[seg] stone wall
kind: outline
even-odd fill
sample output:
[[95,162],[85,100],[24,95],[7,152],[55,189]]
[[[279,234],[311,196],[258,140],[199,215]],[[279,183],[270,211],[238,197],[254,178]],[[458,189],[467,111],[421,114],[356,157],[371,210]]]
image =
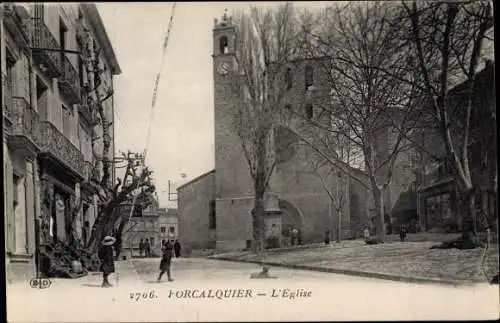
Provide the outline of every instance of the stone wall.
[[215,200],[215,176],[214,171],[211,171],[178,188],[178,203],[179,225],[179,238],[182,242],[183,250],[188,254],[190,250],[208,248],[210,244],[209,220],[210,206],[210,202]]

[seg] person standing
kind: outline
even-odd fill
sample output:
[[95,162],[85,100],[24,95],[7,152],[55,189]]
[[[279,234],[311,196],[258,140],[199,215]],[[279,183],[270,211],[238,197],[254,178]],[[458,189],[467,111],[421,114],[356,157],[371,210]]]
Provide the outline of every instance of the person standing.
[[178,240],[175,240],[174,247],[175,257],[178,258],[181,256],[181,246]]
[[139,250],[141,258],[143,256],[144,246],[144,241],[141,237],[139,244]]
[[298,231],[294,226],[291,231],[291,245],[294,246],[297,242],[298,235]]
[[370,237],[370,233],[368,228],[365,228],[363,232],[363,236],[365,240],[369,238]]
[[162,257],[159,268],[160,270],[159,277],[158,275],[157,281],[160,282],[162,277],[165,272],[167,273],[168,281],[174,281],[171,277],[171,263],[173,250],[173,247],[169,240],[162,247]]
[[106,236],[103,240],[99,249],[98,254],[99,258],[101,262],[100,270],[103,274],[103,282],[101,287],[113,287],[109,282],[108,278],[110,274],[115,272],[114,261],[114,256],[113,245],[116,241],[116,239],[110,236]]
[[146,257],[150,258],[150,251],[151,247],[149,241],[149,239],[146,239],[144,245],[145,253]]
[[401,225],[400,232],[400,238],[401,242],[405,242],[404,241],[406,238],[407,232],[406,227],[405,225]]

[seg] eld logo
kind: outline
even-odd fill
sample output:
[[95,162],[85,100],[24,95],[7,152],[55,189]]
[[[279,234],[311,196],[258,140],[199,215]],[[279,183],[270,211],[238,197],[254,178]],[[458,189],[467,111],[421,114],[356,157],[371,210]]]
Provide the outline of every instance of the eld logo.
[[48,288],[51,286],[51,282],[50,279],[46,278],[36,278],[30,280],[30,284],[31,288],[36,288],[43,289]]

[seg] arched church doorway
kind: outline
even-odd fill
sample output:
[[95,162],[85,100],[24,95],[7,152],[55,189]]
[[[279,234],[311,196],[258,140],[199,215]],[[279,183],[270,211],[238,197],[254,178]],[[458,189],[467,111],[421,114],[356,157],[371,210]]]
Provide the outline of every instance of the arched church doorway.
[[303,218],[300,212],[294,205],[289,202],[285,200],[279,199],[279,206],[282,213],[281,219],[282,221],[282,235],[285,239],[289,239],[291,236],[291,230],[294,228],[301,232],[303,231],[303,227],[304,223]]

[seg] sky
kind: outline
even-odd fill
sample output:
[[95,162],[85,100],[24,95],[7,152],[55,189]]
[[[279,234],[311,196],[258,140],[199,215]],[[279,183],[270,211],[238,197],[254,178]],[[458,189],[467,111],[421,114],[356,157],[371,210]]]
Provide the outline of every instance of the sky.
[[[150,139],[147,145],[146,164],[153,170],[160,206],[177,207],[177,202],[168,202],[168,182],[173,183],[171,192],[175,193],[175,188],[204,173],[214,169],[214,115],[212,61],[212,29],[214,25],[214,17],[220,19],[226,8],[230,14],[233,10],[249,8],[249,2],[186,2],[177,3],[172,27],[166,51],[153,117],[151,118],[151,104],[155,79],[160,67],[162,48],[172,9],[172,3],[135,3],[98,3],[97,6],[123,72],[114,78],[115,98],[115,136],[116,152],[130,150],[136,152],[142,152],[146,146],[146,139],[150,120],[152,120]],[[275,6],[279,3],[259,2],[258,6]]]

